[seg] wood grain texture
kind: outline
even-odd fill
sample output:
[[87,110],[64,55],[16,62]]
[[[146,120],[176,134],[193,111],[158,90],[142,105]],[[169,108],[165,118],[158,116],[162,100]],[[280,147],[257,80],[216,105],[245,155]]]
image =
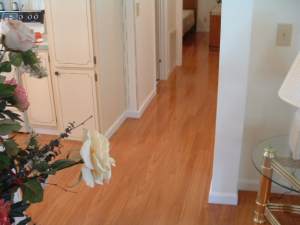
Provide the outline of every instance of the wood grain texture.
[[183,9],[192,9],[197,10],[198,2],[197,0],[183,0]]
[[[140,120],[128,119],[125,123],[111,140],[113,157],[117,160],[117,166],[113,171],[113,178],[110,184],[104,186],[91,189],[82,184],[75,188],[76,194],[64,192],[55,186],[47,185],[44,202],[31,207],[29,212],[37,225],[252,225],[252,219],[256,193],[240,192],[240,202],[238,207],[228,206],[211,205],[207,204],[211,177],[213,153],[218,75],[218,54],[208,52],[208,35],[199,34],[185,39],[184,48],[184,61],[183,66],[177,69],[168,81],[160,82],[157,96]],[[75,183],[80,168],[71,168],[50,179],[50,183],[65,186]],[[64,144],[65,150],[79,148],[81,143],[66,141]],[[41,140],[45,141],[50,138],[44,135]],[[294,219],[288,224],[297,224]]]
[[210,15],[210,50],[212,50],[219,51],[220,47],[221,28],[221,16],[219,15]]

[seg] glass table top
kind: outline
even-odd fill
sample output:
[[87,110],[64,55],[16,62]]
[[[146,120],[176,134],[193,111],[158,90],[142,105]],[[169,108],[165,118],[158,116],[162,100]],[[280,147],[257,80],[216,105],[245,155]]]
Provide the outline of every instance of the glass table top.
[[289,145],[289,141],[288,136],[280,136],[278,137],[274,137],[266,140],[256,146],[253,152],[252,159],[254,165],[260,174],[266,176],[278,185],[289,191],[300,193],[300,189],[292,185],[284,178],[275,171],[273,171],[273,175],[264,174],[263,169],[264,158],[264,154],[267,149],[275,154],[275,158],[271,161],[276,161],[295,179],[300,182],[300,160],[293,160],[291,152]]

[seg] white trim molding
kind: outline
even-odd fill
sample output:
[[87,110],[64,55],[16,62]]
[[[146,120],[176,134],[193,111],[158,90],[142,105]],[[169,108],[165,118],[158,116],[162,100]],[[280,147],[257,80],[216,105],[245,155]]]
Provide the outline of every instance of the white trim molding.
[[169,62],[168,47],[169,43],[168,38],[169,38],[169,34],[167,30],[168,24],[167,18],[168,18],[167,4],[167,0],[158,0],[158,11],[159,29],[158,27],[159,33],[159,41],[158,39],[159,50],[158,54],[161,61],[160,66],[160,79],[163,80],[167,80],[169,76],[169,71],[168,67]]
[[141,118],[144,113],[156,95],[156,90],[150,93],[150,94],[146,99],[142,105],[139,110],[135,111],[128,111],[123,113],[114,123],[105,133],[105,136],[110,139],[118,130],[123,124],[126,120],[128,118],[132,118],[137,119]]
[[141,118],[145,111],[148,107],[156,95],[157,94],[156,89],[152,91],[145,100],[141,106],[137,111],[132,111],[128,110],[128,112],[126,114],[127,117],[130,118],[138,119]]
[[183,19],[182,21],[183,15],[183,0],[176,0],[176,6],[177,14],[176,18],[177,34],[177,57],[176,62],[177,66],[181,66],[182,65],[183,57],[183,51],[182,53],[183,45]]
[[123,10],[124,26],[123,31],[124,29],[124,41],[125,57],[124,55],[125,61],[125,71],[127,79],[127,102],[129,110],[137,110],[137,72],[136,41],[136,31],[135,8],[135,0],[124,0],[123,5],[124,9]]
[[125,111],[113,124],[105,133],[105,136],[109,139],[114,135],[123,124],[127,118],[126,113]]
[[217,204],[228,205],[232,205],[236,206],[238,203],[238,193],[224,193],[212,192],[210,189],[209,198],[208,202],[211,204]]

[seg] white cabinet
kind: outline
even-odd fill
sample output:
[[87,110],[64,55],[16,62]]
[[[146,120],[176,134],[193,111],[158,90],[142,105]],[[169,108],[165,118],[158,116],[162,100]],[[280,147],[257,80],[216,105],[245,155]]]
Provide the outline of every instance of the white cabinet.
[[[69,122],[82,122],[90,116],[94,117],[86,123],[84,127],[90,130],[98,130],[97,100],[96,94],[94,76],[94,72],[90,70],[69,70],[63,70],[55,71],[56,75],[53,80],[58,108],[58,112],[60,116],[60,124],[62,125],[61,129],[66,127]],[[82,138],[82,130],[81,128],[74,131],[71,137],[75,139],[79,139]]]
[[46,5],[47,27],[49,34],[49,43],[51,47],[52,62],[56,68],[94,68],[93,40],[91,10],[90,0],[46,0]]
[[[91,130],[97,130],[110,135],[114,132],[125,118],[126,104],[126,80],[124,74],[122,25],[123,21],[122,12],[123,8],[121,0],[109,0],[105,1],[91,0],[45,0],[45,6],[47,33],[50,56],[50,66],[52,74],[52,82],[57,119],[57,128],[61,131],[71,122],[81,122],[92,115],[94,117],[84,125]],[[81,128],[72,133],[71,139],[82,139],[82,130]],[[98,83],[95,78],[96,73],[102,76]],[[97,56],[97,63],[94,56]],[[49,114],[46,118],[50,118]]]
[[[92,115],[94,117],[84,125],[91,130],[99,130],[98,107],[95,78],[95,69],[93,41],[91,0],[46,0],[46,16],[51,62],[51,66],[53,77],[53,84],[59,124],[59,129],[62,130],[71,122],[80,123]],[[71,136],[72,139],[82,139],[82,130],[81,128],[74,131]]]
[[48,58],[48,51],[38,53],[43,67],[48,71],[48,76],[41,79],[37,79],[26,74],[22,76],[23,84],[27,92],[28,97],[30,104],[30,106],[27,112],[29,122],[32,127],[56,127],[57,123],[54,100],[52,84],[51,76]]

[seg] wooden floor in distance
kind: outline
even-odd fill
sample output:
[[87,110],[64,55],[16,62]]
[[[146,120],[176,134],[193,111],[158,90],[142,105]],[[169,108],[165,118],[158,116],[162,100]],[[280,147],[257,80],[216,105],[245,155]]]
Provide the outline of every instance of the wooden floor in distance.
[[[29,212],[37,225],[251,225],[256,194],[249,192],[241,192],[238,207],[230,206],[208,205],[208,198],[212,169],[218,77],[218,54],[208,52],[208,36],[202,33],[187,38],[184,43],[183,66],[177,69],[168,81],[161,81],[158,88],[158,94],[140,120],[128,119],[112,139],[112,154],[117,162],[117,166],[113,171],[113,178],[110,184],[91,189],[82,184],[72,190],[77,193],[65,192],[53,185],[48,185],[43,203],[32,206]],[[63,187],[77,183],[79,168],[72,168],[61,173],[55,177],[50,179],[49,183],[58,184]],[[65,150],[79,148],[81,144],[74,142],[64,142]],[[45,142],[49,137],[45,137],[40,138]],[[297,224],[292,219],[289,224]]]

